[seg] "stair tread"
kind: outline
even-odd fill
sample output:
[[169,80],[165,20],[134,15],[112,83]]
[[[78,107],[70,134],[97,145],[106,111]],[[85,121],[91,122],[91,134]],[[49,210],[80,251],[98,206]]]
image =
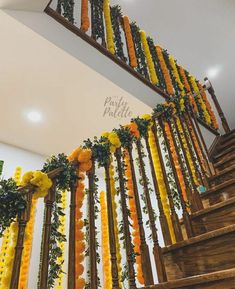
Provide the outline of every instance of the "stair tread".
[[227,162],[232,161],[230,160],[235,160],[235,152],[234,154],[229,157],[230,158],[223,159],[219,161],[214,163],[214,167],[216,168],[226,163]]
[[192,218],[196,218],[200,216],[208,214],[214,212],[214,211],[232,204],[235,203],[235,197],[233,197],[225,201],[223,201],[217,204],[211,206],[207,208],[206,208],[194,213],[192,213]]
[[155,285],[143,287],[140,289],[171,289],[193,285],[198,285],[210,282],[222,280],[226,279],[230,279],[235,277],[235,269],[225,269],[227,270],[216,271],[212,273],[208,273],[200,275],[184,278],[170,281]]
[[235,151],[235,145],[232,146],[226,149],[221,152],[216,154],[214,157],[214,159],[217,159],[224,156],[225,155],[233,151],[234,149]]
[[211,181],[219,177],[220,177],[229,172],[235,170],[235,164],[231,166],[230,166],[227,168],[221,171],[215,175],[214,175],[210,177],[209,176],[209,181]]
[[224,188],[229,186],[233,184],[235,185],[235,178],[230,180],[229,180],[217,185],[211,188],[205,192],[201,194],[201,196],[203,199],[208,197],[208,195],[212,194],[218,191],[223,189]]
[[229,147],[235,145],[235,138],[231,138],[230,140],[229,138],[229,141],[221,143],[218,145],[218,151],[222,151],[221,150]]
[[163,254],[175,250],[179,249],[183,247],[189,246],[203,241],[206,240],[213,238],[230,233],[234,231],[235,231],[235,225],[229,225],[229,226],[205,233],[201,235],[193,237],[187,240],[181,241],[175,244],[164,247],[162,249]]

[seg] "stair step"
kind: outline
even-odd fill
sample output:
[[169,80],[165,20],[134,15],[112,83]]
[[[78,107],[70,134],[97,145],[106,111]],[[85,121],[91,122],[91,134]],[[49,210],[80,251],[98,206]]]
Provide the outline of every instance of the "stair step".
[[227,269],[229,270],[224,270],[218,271],[211,273],[199,275],[191,277],[174,280],[156,285],[148,286],[140,289],[190,289],[200,289],[198,288],[205,289],[235,289],[235,269]]
[[221,143],[223,143],[229,140],[234,137],[235,137],[235,129],[232,130],[228,133],[225,134],[221,136],[222,140],[221,138]]
[[217,150],[219,152],[230,147],[235,145],[235,137],[231,139],[230,139],[227,141],[219,144]]
[[227,168],[222,170],[215,175],[210,177],[208,180],[211,186],[212,185],[217,185],[221,183],[222,182],[230,180],[232,178],[234,178],[235,174],[235,165],[232,165]]
[[215,161],[222,157],[234,152],[235,150],[235,145],[234,145],[230,147],[226,149],[225,149],[221,152],[216,154],[213,158]]
[[214,167],[217,169],[223,170],[224,169],[227,167],[232,165],[235,164],[235,153],[233,154],[228,158],[229,157],[227,157],[223,159],[222,159],[219,161],[214,163]]
[[227,200],[214,205],[205,209],[204,209],[192,214],[191,217],[193,225],[194,230],[196,234],[200,234],[211,231],[219,229],[230,225],[235,224],[235,197],[234,197]]
[[231,225],[226,227],[209,232],[177,243],[166,247],[162,248],[163,256],[167,274],[168,280],[173,280],[181,278],[191,277],[195,275],[210,273],[217,271],[235,268],[235,248],[234,244],[235,240],[235,225]]

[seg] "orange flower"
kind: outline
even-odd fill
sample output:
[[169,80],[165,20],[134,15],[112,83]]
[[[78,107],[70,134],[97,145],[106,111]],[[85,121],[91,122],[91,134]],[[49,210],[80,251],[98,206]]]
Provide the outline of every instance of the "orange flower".
[[92,167],[92,161],[90,160],[87,162],[80,163],[79,167],[80,171],[84,172],[89,171]]
[[90,22],[88,14],[88,0],[82,0],[81,7],[81,27],[82,31],[87,32],[90,26]]
[[81,163],[86,163],[90,161],[92,156],[92,153],[90,149],[85,149],[81,150],[78,156],[78,161]]
[[130,65],[134,68],[138,66],[137,61],[134,44],[132,34],[130,26],[129,18],[126,16],[124,16],[123,19],[124,28],[127,44],[128,52],[130,61]]
[[82,150],[82,149],[83,148],[79,147],[77,148],[68,156],[68,160],[71,161],[72,161],[78,158],[78,156]]

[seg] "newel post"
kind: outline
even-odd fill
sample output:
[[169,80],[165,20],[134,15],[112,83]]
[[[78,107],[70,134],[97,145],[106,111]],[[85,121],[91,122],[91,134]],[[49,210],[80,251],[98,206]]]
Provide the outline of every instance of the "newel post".
[[225,133],[229,133],[230,132],[230,128],[226,118],[221,107],[219,102],[215,94],[215,91],[211,83],[207,77],[204,78],[205,83],[204,88],[207,88],[209,93],[211,96],[218,113],[222,123],[222,125],[224,129]]

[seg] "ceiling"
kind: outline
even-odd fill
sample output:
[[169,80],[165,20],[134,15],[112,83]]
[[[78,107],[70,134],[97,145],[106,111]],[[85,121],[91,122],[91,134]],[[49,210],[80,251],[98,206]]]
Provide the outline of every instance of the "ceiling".
[[[48,155],[62,151],[66,153],[82,142],[85,138],[100,134],[104,130],[110,130],[122,123],[126,123],[130,117],[123,118],[103,117],[105,98],[110,97],[123,98],[128,104],[133,115],[139,114],[151,111],[150,106],[161,100],[151,91],[121,69],[78,40],[74,35],[65,34],[61,27],[49,22],[45,15],[39,13],[8,11],[0,11],[0,35],[1,39],[0,70],[0,97],[1,101],[0,112],[1,117],[0,128],[0,141],[12,144],[44,155]],[[235,101],[233,94],[233,76],[235,72],[235,22],[234,17],[235,1],[231,0],[222,1],[218,0],[180,0],[176,1],[168,0],[111,0],[112,4],[118,3],[123,7],[123,11],[159,43],[170,51],[177,58],[179,62],[200,79],[207,75],[208,69],[214,68],[218,69],[218,75],[212,79],[218,97],[232,127],[235,127],[235,116],[233,112]],[[0,0],[0,6],[6,8],[19,8],[41,11],[45,4],[45,0]],[[26,119],[25,114],[32,109],[42,111],[43,119],[40,124],[33,124]]]

